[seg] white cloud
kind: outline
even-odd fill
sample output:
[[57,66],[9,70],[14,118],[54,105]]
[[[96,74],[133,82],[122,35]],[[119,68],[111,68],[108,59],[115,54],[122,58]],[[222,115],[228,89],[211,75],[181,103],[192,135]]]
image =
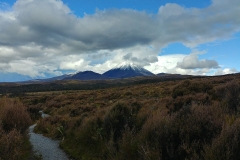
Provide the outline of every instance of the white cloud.
[[218,75],[231,74],[239,72],[234,68],[226,68],[224,69],[218,69],[214,74],[214,75]]
[[28,75],[32,77],[43,76],[44,78],[44,74],[37,71],[39,70],[35,64],[36,64],[35,62],[28,60],[22,60],[20,61],[13,61],[9,64],[10,66],[7,70],[7,72],[13,72],[18,73],[24,75]]
[[186,55],[182,54],[174,54],[170,55],[158,56],[158,61],[147,66],[145,66],[146,69],[156,74],[161,73],[174,73],[171,71],[175,70],[177,63],[182,61]]
[[66,61],[60,63],[60,67],[58,67],[62,70],[81,70],[86,69],[87,66],[89,62],[85,61],[83,60],[85,59],[79,59],[79,61],[77,57],[77,59],[73,58],[78,56],[68,56],[70,57],[66,57],[68,58],[64,60]]
[[[91,15],[86,15],[80,18],[73,14],[71,10],[61,0],[18,0],[11,9],[4,4],[1,8],[7,8],[6,10],[0,9],[0,71],[15,72],[21,74],[32,76],[42,76],[46,73],[56,74],[60,74],[62,69],[71,69],[78,70],[89,69],[100,72],[109,69],[127,59],[140,65],[149,67],[155,72],[189,73],[206,72],[201,69],[205,68],[214,68],[218,66],[217,62],[213,60],[198,60],[197,56],[189,55],[188,57],[176,55],[172,55],[174,58],[163,56],[158,57],[160,50],[169,44],[179,42],[192,49],[201,44],[231,37],[232,34],[240,31],[239,6],[239,0],[232,0],[231,3],[227,3],[223,0],[213,0],[211,5],[205,9],[189,8],[185,8],[176,4],[168,4],[159,7],[159,13],[152,15],[142,12],[129,9],[125,9],[97,10],[95,14]],[[190,63],[185,60],[191,59],[194,63]],[[171,65],[178,63],[178,67]],[[194,68],[200,68],[198,72]],[[9,69],[5,66],[11,66]]]
[[178,68],[185,69],[194,69],[201,68],[199,69],[206,68],[210,69],[213,68],[219,68],[218,62],[214,60],[209,60],[205,59],[203,60],[199,60],[197,55],[195,54],[191,54],[185,57],[184,58],[182,62],[178,62],[177,65]]
[[154,63],[150,63],[150,65],[143,67],[150,71],[156,74],[161,73],[170,73],[174,74],[191,75],[221,75],[226,74],[235,73],[239,72],[235,69],[225,68],[220,68],[217,62],[213,60],[199,60],[197,56],[197,54],[202,54],[207,52],[203,51],[198,51],[194,50],[191,54],[187,55],[183,54],[177,54],[158,56],[158,61]]

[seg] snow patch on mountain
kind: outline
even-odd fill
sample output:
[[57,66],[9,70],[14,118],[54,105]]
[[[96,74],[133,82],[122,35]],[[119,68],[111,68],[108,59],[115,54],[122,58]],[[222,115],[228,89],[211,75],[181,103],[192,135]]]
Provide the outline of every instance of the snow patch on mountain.
[[138,76],[153,76],[154,74],[147,70],[139,66],[134,64],[135,63],[128,62],[124,62],[118,65],[114,68],[104,73],[103,75],[107,77],[116,78],[126,78]]
[[134,70],[140,70],[143,68],[139,66],[134,64],[135,63],[129,62],[122,62],[122,63],[118,65],[114,68],[112,69],[119,69],[117,68],[125,70],[127,69],[131,69],[130,68]]

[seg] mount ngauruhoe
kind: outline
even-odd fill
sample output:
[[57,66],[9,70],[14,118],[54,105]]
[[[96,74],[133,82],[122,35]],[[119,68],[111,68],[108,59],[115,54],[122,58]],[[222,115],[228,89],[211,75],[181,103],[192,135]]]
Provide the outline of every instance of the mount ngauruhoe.
[[154,74],[147,70],[141,67],[130,63],[131,64],[124,64],[117,66],[117,67],[110,70],[102,74],[106,77],[112,78],[113,79],[122,78],[126,78],[138,76],[154,76]]

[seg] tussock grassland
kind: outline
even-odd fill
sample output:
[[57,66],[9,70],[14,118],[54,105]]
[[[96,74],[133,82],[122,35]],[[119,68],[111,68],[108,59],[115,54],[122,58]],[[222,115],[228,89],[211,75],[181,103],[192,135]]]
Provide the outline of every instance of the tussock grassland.
[[149,84],[139,84],[128,86],[94,90],[48,92],[39,94],[30,93],[25,95],[21,98],[24,104],[27,105],[33,119],[38,119],[38,110],[43,110],[52,116],[39,120],[35,131],[56,139],[62,140],[61,147],[75,159],[130,159],[135,160],[144,159],[178,160],[193,159],[226,160],[239,159],[240,155],[240,119],[239,115],[240,107],[240,87],[238,74],[229,76],[196,78],[184,80],[179,80],[153,83]]

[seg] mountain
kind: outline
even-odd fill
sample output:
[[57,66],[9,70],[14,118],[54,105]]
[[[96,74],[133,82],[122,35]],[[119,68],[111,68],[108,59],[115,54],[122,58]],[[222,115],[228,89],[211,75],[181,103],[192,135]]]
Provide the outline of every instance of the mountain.
[[162,76],[167,74],[165,73],[160,73],[156,74],[158,76]]
[[112,69],[104,73],[103,76],[115,79],[120,78],[126,78],[138,76],[154,76],[154,74],[147,70],[143,68],[132,63],[124,63],[122,64],[121,64],[115,68]]
[[34,79],[26,81],[21,81],[21,83],[36,83],[45,82],[49,82],[53,81],[62,80],[71,76],[71,74],[65,74],[63,75],[50,78],[42,79]]
[[25,76],[17,73],[5,73],[0,71],[0,83],[3,82],[16,82],[25,81],[32,80],[33,78],[29,76]]
[[123,63],[112,69],[108,71],[103,74],[96,73],[92,71],[87,71],[79,72],[75,74],[68,74],[60,76],[44,79],[36,79],[20,82],[23,83],[35,83],[48,82],[60,80],[100,80],[111,79],[126,78],[140,76],[154,76],[154,74],[147,70],[139,66],[135,65],[132,63]]
[[64,78],[64,80],[97,80],[106,79],[108,78],[100,74],[96,73],[92,71],[82,71],[84,72],[79,72],[75,74],[68,77]]
[[63,75],[55,77],[44,79],[38,79],[38,80],[47,82],[50,81],[62,80],[66,78],[71,77],[71,74],[67,74]]
[[59,80],[63,80],[64,79],[72,76],[72,74],[66,74],[59,76],[47,79],[45,80],[52,81]]

